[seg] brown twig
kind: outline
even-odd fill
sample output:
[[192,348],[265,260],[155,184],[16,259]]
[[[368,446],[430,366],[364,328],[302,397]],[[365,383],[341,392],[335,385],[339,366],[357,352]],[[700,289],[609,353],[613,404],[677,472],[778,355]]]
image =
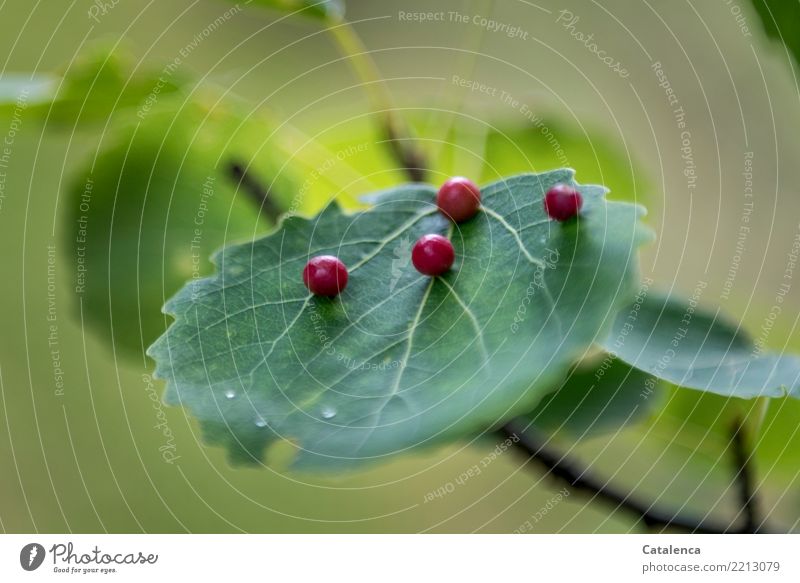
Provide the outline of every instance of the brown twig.
[[234,161],[230,163],[228,169],[230,175],[237,187],[242,189],[259,207],[261,213],[268,217],[272,223],[276,222],[281,213],[281,209],[275,204],[270,195],[270,190],[263,185],[244,165]]
[[[538,463],[546,469],[549,475],[565,481],[577,490],[592,494],[594,498],[605,500],[637,516],[639,521],[649,528],[676,528],[695,533],[760,533],[767,532],[766,526],[756,521],[753,509],[746,514],[747,520],[739,527],[703,517],[689,516],[662,510],[633,498],[631,494],[617,489],[608,483],[590,474],[587,470],[577,468],[572,461],[548,448],[547,439],[536,430],[519,421],[510,421],[501,430],[502,435],[515,439],[515,445],[532,461]],[[739,472],[736,477],[742,485],[743,506],[751,509],[756,505],[750,488],[751,478],[749,470],[745,470],[747,457],[737,431],[732,442]]]
[[412,139],[409,128],[393,108],[392,99],[385,82],[369,52],[350,24],[342,19],[330,23],[329,30],[342,53],[360,81],[367,94],[374,112],[381,117],[382,131],[393,156],[410,179],[415,182],[423,182],[427,171],[427,164],[422,151]]

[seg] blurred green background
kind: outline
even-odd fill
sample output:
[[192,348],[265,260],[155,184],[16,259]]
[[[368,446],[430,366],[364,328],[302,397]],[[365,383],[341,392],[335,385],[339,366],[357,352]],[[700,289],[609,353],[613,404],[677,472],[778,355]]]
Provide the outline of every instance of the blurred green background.
[[[632,3],[621,1],[443,1],[434,10],[467,15],[467,21],[408,22],[399,13],[434,11],[429,1],[349,1],[346,13],[380,68],[397,108],[409,119],[434,167],[432,182],[451,172],[489,179],[510,172],[572,165],[580,182],[600,181],[612,187],[611,196],[645,203],[659,240],[643,254],[642,271],[662,288],[692,293],[700,281],[708,283],[700,302],[741,318],[752,334],[774,349],[799,351],[800,284],[791,285],[779,316],[769,319],[795,237],[800,236],[800,107],[796,68],[781,45],[768,39],[752,6],[743,0]],[[7,146],[0,193],[0,230],[5,276],[0,279],[0,528],[8,532],[419,532],[509,532],[520,529],[563,487],[506,453],[461,485],[456,479],[495,448],[491,437],[402,457],[359,473],[340,476],[297,475],[277,469],[231,468],[221,449],[202,445],[196,423],[180,409],[154,405],[150,362],[129,354],[122,344],[142,344],[137,331],[123,329],[115,345],[90,325],[92,311],[107,309],[102,298],[79,298],[74,292],[75,257],[68,243],[75,219],[64,200],[98,150],[111,147],[119,138],[100,110],[94,123],[83,123],[102,105],[89,102],[79,120],[31,104],[16,118],[4,108],[0,125]],[[110,3],[90,19],[93,1],[10,1],[0,4],[0,74],[63,74],[95,45],[125,47],[134,69],[160,71],[195,42],[178,66],[174,78],[198,79],[243,98],[247,117],[266,115],[282,130],[280,137],[265,136],[240,154],[259,172],[268,165],[287,202],[300,192],[299,210],[310,211],[336,195],[352,205],[360,194],[404,180],[387,154],[360,83],[319,22],[243,4],[198,43],[197,35],[234,5],[218,0]],[[735,515],[727,432],[730,410],[766,416],[753,442],[762,509],[783,529],[800,530],[800,405],[795,401],[742,402],[672,390],[650,420],[617,433],[574,442],[561,435],[555,442],[600,474],[659,504],[727,518]],[[627,532],[636,529],[629,515],[575,494],[560,502],[529,530],[536,532]],[[574,33],[586,34],[629,72],[624,78],[600,61]],[[659,62],[687,117],[681,129],[652,63]],[[303,178],[344,147],[364,144],[306,187]],[[521,27],[515,38],[473,22],[475,15]],[[177,459],[168,464],[162,455],[164,415]],[[494,95],[459,86],[453,75],[499,89]],[[263,231],[267,226],[250,222],[227,234],[226,239]],[[689,180],[683,131],[688,132],[696,181]],[[743,223],[746,181],[752,180],[753,211]],[[526,112],[541,120],[564,151],[560,153]],[[570,30],[557,20],[563,9],[579,17]],[[180,280],[192,277],[185,265],[168,264]],[[124,279],[128,265],[108,265]],[[204,139],[219,139],[219,130],[211,126]],[[453,492],[426,502],[441,487]],[[53,375],[55,358],[64,375]]]

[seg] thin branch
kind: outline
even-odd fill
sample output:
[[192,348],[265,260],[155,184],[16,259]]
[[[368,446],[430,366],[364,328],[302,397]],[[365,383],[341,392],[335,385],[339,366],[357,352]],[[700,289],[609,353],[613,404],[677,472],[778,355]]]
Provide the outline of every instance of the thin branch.
[[384,121],[383,130],[393,155],[412,182],[424,182],[426,174],[426,164],[422,152],[412,144],[410,138],[404,136],[406,130],[398,129],[398,126],[402,127],[397,116],[388,111]]
[[269,218],[272,223],[276,222],[281,213],[280,209],[273,200],[269,189],[262,184],[244,165],[235,161],[229,163],[228,171],[235,184],[258,205],[260,212]]
[[424,181],[428,165],[422,152],[413,141],[408,127],[393,109],[392,99],[385,82],[370,54],[350,24],[344,20],[331,23],[328,30],[332,35],[342,53],[346,57],[354,72],[361,82],[371,102],[372,109],[382,116],[382,131],[394,157],[411,180],[415,182]]
[[732,432],[732,440],[734,460],[736,467],[736,472],[735,476],[741,509],[739,513],[744,515],[745,521],[742,532],[754,533],[759,531],[762,522],[759,518],[757,497],[754,486],[754,479],[746,437],[744,423],[741,419],[737,419],[733,425]]
[[[550,475],[565,481],[575,489],[591,494],[595,497],[609,502],[637,516],[640,521],[649,528],[676,528],[696,533],[750,533],[767,531],[764,524],[753,524],[749,521],[739,528],[707,518],[678,514],[656,508],[652,505],[635,499],[630,493],[619,490],[608,483],[590,474],[587,470],[576,467],[573,461],[558,453],[548,449],[547,440],[534,429],[519,422],[511,421],[500,430],[504,436],[513,438],[517,447],[532,461],[544,467]],[[739,447],[734,439],[733,444],[735,448]],[[753,498],[748,493],[748,500]]]

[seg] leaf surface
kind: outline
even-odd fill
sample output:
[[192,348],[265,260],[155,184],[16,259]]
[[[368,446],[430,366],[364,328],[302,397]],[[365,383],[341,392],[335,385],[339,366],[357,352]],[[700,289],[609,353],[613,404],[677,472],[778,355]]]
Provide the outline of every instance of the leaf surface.
[[606,354],[603,359],[588,366],[581,366],[572,371],[556,391],[546,396],[527,417],[536,426],[548,431],[565,432],[577,438],[584,438],[599,434],[618,431],[622,427],[634,424],[646,418],[663,399],[663,386],[651,376]]
[[738,326],[730,322],[722,314],[699,307],[696,300],[652,293],[641,296],[630,310],[621,310],[611,333],[603,342],[604,348],[632,366],[681,387],[713,392],[725,396],[752,398],[762,396],[781,397],[787,394],[796,398],[800,397],[800,356],[767,352],[757,348],[749,336]]
[[272,128],[267,120],[249,113],[233,100],[219,100],[216,92],[197,91],[190,97],[180,94],[162,97],[143,119],[128,123],[118,120],[97,152],[75,176],[66,196],[69,229],[66,234],[79,268],[73,286],[87,307],[83,315],[92,330],[129,355],[142,356],[146,347],[165,331],[168,323],[160,308],[186,281],[208,275],[212,269],[208,257],[225,244],[254,238],[272,224],[260,210],[260,205],[237,180],[232,170],[234,163],[247,168],[270,193],[267,198],[279,209],[287,208],[295,193],[294,182],[276,158],[269,140]]
[[[214,277],[187,285],[164,308],[176,321],[148,352],[157,362],[156,376],[167,380],[166,402],[184,405],[205,424],[207,437],[229,446],[235,458],[257,461],[266,446],[279,439],[292,441],[298,449],[296,464],[303,467],[345,466],[472,433],[530,410],[591,344],[603,336],[619,307],[632,299],[638,278],[636,250],[649,236],[639,224],[640,206],[605,201],[603,187],[579,186],[586,202],[579,221],[554,223],[543,212],[543,192],[558,182],[574,183],[571,169],[540,174],[518,176],[483,187],[483,210],[471,220],[453,227],[435,208],[435,188],[417,184],[398,187],[372,197],[373,208],[347,215],[334,203],[311,219],[293,216],[284,220],[277,231],[252,243],[228,247],[214,259],[219,271]],[[309,296],[299,276],[309,257],[322,254],[336,254],[351,270],[347,289],[335,299]],[[409,260],[413,241],[427,232],[450,236],[458,257],[452,270],[440,278],[420,276]]]

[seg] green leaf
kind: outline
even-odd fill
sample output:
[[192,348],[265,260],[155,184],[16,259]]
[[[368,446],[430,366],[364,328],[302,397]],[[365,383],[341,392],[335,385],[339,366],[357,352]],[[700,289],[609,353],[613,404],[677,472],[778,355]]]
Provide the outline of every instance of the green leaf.
[[589,366],[583,365],[573,370],[556,391],[545,397],[527,417],[537,426],[552,432],[564,432],[579,438],[617,431],[622,427],[636,423],[647,417],[662,400],[663,388],[659,382],[651,376],[608,355]]
[[345,8],[345,4],[344,0],[252,0],[248,5],[257,5],[284,11],[289,12],[299,11],[299,14],[323,19],[336,20],[340,19],[344,16]]
[[52,125],[70,130],[83,124],[104,123],[112,116],[122,113],[129,115],[144,114],[158,101],[178,91],[188,81],[181,73],[167,67],[160,70],[154,70],[140,65],[125,49],[113,48],[103,43],[92,46],[81,53],[64,73],[63,78],[51,77],[39,78],[33,87],[36,91],[37,103],[30,108],[30,113]]
[[[455,228],[435,209],[435,188],[424,185],[401,186],[372,197],[373,209],[346,215],[333,203],[314,218],[288,217],[275,233],[248,244],[228,247],[214,259],[219,271],[214,277],[185,286],[164,308],[176,321],[148,352],[157,362],[156,375],[167,381],[166,402],[185,406],[206,425],[208,436],[231,447],[233,458],[257,461],[265,447],[281,438],[297,445],[296,465],[304,467],[346,466],[469,434],[530,410],[593,342],[602,337],[619,307],[632,300],[637,282],[636,250],[650,235],[638,222],[641,207],[605,201],[603,187],[580,186],[586,202],[580,220],[562,224],[549,221],[542,209],[543,192],[557,182],[574,183],[571,169],[538,174],[514,177],[483,187],[483,212]],[[336,299],[309,296],[299,276],[309,256],[337,254],[351,270],[347,289]],[[438,278],[422,277],[409,262],[412,243],[425,233],[450,234],[458,259],[450,273]]]
[[138,356],[168,327],[160,308],[187,280],[207,275],[212,270],[208,257],[226,243],[250,239],[271,225],[265,216],[259,217],[259,204],[239,187],[231,165],[247,167],[270,192],[269,198],[277,208],[287,208],[295,194],[294,182],[274,156],[269,138],[271,131],[270,123],[232,101],[220,101],[217,93],[195,90],[191,99],[181,94],[162,98],[142,120],[114,124],[110,139],[76,176],[67,193],[68,237],[78,268],[74,284],[76,292],[84,305],[83,317],[102,338],[113,339],[116,348]]
[[684,299],[652,293],[641,294],[630,309],[621,311],[609,336],[602,344],[605,349],[632,366],[681,387],[713,392],[725,396],[751,398],[760,396],[781,397],[787,394],[800,398],[800,360],[797,356],[760,352],[746,333],[717,312],[708,311],[698,307],[696,299]]
[[753,0],[753,4],[768,36],[784,44],[796,61],[800,64],[800,3],[794,1],[778,0]]
[[[740,399],[726,398],[710,393],[674,388],[668,388],[665,395],[666,407],[660,406],[646,422],[626,426],[621,431],[577,442],[564,441],[564,451],[568,451],[573,459],[585,460],[592,470],[612,482],[616,488],[630,492],[632,497],[653,501],[663,508],[683,509],[685,513],[703,515],[710,511],[721,518],[732,516],[739,508],[730,508],[736,501],[733,492],[729,492],[733,471],[729,441],[735,406],[748,403]],[[759,490],[762,494],[763,475],[759,472]],[[710,415],[711,411],[724,414],[718,419]],[[724,491],[731,495],[720,496]],[[729,403],[731,411],[724,406]]]

